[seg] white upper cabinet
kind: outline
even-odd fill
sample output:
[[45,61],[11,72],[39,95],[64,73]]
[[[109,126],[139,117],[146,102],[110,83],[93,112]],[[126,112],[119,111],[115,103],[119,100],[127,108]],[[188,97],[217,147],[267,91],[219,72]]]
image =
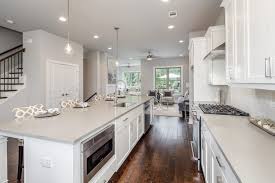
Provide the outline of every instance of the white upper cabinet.
[[275,13],[274,9],[275,5],[275,0],[269,0],[264,1],[255,0],[224,0],[222,5],[225,9],[226,33],[226,68],[227,82],[234,84],[242,84],[243,87],[275,90],[274,84],[275,82],[275,41],[275,25],[274,21],[275,17]]
[[245,0],[247,8],[247,35],[248,67],[248,81],[254,83],[275,83],[275,73],[273,72],[272,63],[274,60],[275,51],[274,42],[274,35],[275,29],[274,27],[275,13],[274,9],[275,5],[275,0],[265,0],[264,2],[257,0]]
[[226,4],[225,11],[225,16],[226,42],[226,80],[229,84],[230,83],[235,79],[234,70],[234,44],[235,40],[234,33],[234,4],[233,0]]

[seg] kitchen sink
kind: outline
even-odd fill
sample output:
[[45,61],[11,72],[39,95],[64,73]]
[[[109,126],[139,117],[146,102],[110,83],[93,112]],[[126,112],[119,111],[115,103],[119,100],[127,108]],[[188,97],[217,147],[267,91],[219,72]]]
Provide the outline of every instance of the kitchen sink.
[[126,108],[131,106],[135,104],[136,103],[128,102],[121,102],[123,103],[118,103],[113,106],[117,107],[121,107]]

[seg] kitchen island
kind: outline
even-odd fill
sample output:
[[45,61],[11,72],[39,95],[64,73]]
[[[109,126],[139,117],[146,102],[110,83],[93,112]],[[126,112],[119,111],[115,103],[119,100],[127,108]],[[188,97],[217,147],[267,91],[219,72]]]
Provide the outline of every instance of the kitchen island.
[[[141,137],[144,132],[144,103],[150,102],[152,113],[153,101],[151,97],[143,96],[132,96],[120,100],[119,103],[126,102],[132,105],[121,107],[114,106],[114,102],[101,101],[90,103],[90,107],[81,109],[63,109],[60,115],[55,117],[42,119],[30,118],[31,119],[9,121],[0,123],[0,136],[5,137],[12,137],[24,140],[24,182],[29,183],[84,183],[84,169],[88,167],[84,166],[85,159],[83,157],[83,143],[101,132],[110,126],[114,126],[115,135],[114,139],[128,139],[121,142],[117,140],[112,145],[115,150],[115,154],[94,177],[89,182],[102,182],[107,181],[110,177],[119,167],[127,157],[131,150]],[[4,182],[5,178],[0,177],[0,183]],[[126,133],[121,133],[122,128]],[[126,134],[122,137],[120,134]]]

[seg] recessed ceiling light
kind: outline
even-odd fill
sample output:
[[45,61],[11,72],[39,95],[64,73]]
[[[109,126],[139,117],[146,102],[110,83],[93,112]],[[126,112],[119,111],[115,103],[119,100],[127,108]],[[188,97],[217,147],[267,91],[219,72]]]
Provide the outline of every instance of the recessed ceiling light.
[[169,2],[169,0],[160,0],[163,2]]
[[115,64],[117,65],[115,66],[119,66],[119,62],[117,60]]
[[112,47],[108,47],[108,50],[112,50]]
[[175,26],[174,25],[170,25],[169,24],[168,29],[170,29],[170,30],[175,28]]
[[6,22],[10,24],[14,24],[14,21],[13,20],[7,19]]
[[181,57],[183,57],[183,54],[178,55]]
[[130,56],[129,60],[133,60],[132,56],[131,58]]
[[183,40],[179,40],[179,43],[183,43],[184,41]]
[[60,16],[59,19],[59,21],[64,22],[68,21],[67,20],[67,18],[63,16]]
[[100,37],[98,35],[94,35],[93,37],[94,39],[98,39]]

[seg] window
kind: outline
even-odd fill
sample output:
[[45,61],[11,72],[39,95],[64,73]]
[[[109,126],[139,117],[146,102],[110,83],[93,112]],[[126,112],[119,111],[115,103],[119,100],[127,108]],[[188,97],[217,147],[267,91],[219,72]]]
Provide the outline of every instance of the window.
[[128,90],[129,89],[132,88],[140,88],[141,77],[141,73],[140,72],[136,72],[137,71],[133,72],[124,72],[123,75],[123,81],[125,81],[127,85]]
[[173,90],[175,94],[183,92],[182,91],[182,71],[181,67],[163,67],[159,68],[155,68],[155,89],[159,89],[160,91],[167,90]]

